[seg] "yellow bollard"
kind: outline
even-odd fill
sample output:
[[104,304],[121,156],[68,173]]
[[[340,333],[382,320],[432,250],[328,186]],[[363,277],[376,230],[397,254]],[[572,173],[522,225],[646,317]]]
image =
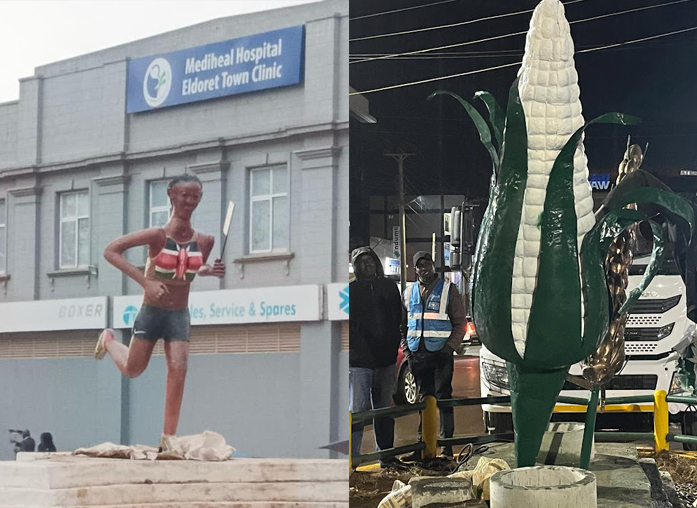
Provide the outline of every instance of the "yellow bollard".
[[669,428],[668,405],[666,399],[667,394],[665,390],[657,390],[654,394],[654,431],[655,451],[658,452],[664,450],[668,450],[669,446],[667,440],[667,436],[669,432]]
[[353,413],[349,412],[349,475],[352,471],[352,455],[351,451],[352,447],[352,414]]
[[438,435],[438,411],[436,398],[432,396],[425,396],[426,407],[422,414],[422,438],[426,446],[422,453],[422,458],[427,459],[435,458],[436,454]]

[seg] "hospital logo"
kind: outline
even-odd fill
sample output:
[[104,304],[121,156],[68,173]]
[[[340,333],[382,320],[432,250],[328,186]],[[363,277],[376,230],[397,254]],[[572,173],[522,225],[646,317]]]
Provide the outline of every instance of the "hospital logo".
[[340,299],[341,297],[340,306],[341,310],[342,310],[347,314],[349,314],[349,286],[347,285],[340,293]]
[[135,306],[129,304],[124,310],[123,318],[124,322],[127,326],[131,326],[135,320],[138,310]]
[[150,107],[157,107],[163,104],[167,98],[171,88],[172,82],[172,70],[169,62],[165,59],[160,57],[153,60],[149,65],[146,71],[143,83],[143,93],[145,101]]

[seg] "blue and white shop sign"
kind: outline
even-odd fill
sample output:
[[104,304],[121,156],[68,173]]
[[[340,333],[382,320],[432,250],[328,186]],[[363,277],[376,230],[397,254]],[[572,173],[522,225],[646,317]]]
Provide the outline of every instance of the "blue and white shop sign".
[[13,332],[48,331],[88,329],[101,329],[107,326],[107,297],[101,297],[87,298],[52,300],[11,302],[0,304],[0,333]]
[[349,319],[349,283],[334,283],[326,285],[327,291],[327,319],[331,321],[345,320]]
[[169,53],[135,59],[128,61],[127,113],[134,113],[226,96],[298,84],[303,80],[304,44],[304,25],[283,29]]
[[[215,291],[191,292],[189,296],[189,308],[192,325],[212,325],[281,322],[304,321],[321,321],[322,287],[318,285],[303,285],[301,286],[289,286]],[[113,298],[112,313],[113,327],[118,329],[131,328],[142,303],[142,296],[118,296]]]
[[592,190],[610,190],[610,173],[591,173],[589,176],[589,180]]

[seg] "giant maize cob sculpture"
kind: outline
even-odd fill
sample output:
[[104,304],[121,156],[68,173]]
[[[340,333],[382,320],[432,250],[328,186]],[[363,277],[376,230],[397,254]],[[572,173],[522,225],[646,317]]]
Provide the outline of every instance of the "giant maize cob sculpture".
[[[570,367],[594,352],[608,330],[610,305],[604,264],[610,243],[635,222],[648,219],[638,211],[625,209],[626,204],[650,201],[668,209],[691,225],[695,221],[690,206],[677,196],[657,189],[617,189],[610,211],[597,224],[592,211],[592,197],[582,139],[585,128],[592,123],[634,124],[639,119],[611,112],[584,124],[581,108],[569,26],[560,0],[542,0],[532,15],[522,67],[510,89],[506,115],[486,91],[475,94],[488,108],[491,130],[482,116],[467,102],[454,93],[439,91],[430,96],[445,94],[455,97],[473,120],[492,159],[493,171],[489,203],[480,229],[471,281],[471,307],[480,338],[489,350],[507,361],[515,434],[515,446],[518,467],[534,465],[542,437]],[[654,239],[653,255],[640,286],[630,293],[618,312],[625,315],[655,274],[663,249],[661,226],[651,222]]]

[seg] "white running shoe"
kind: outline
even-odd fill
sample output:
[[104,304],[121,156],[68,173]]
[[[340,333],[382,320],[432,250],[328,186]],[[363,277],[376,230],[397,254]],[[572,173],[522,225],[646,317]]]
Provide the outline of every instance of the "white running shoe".
[[100,334],[95,348],[94,357],[99,360],[103,358],[107,354],[106,343],[111,340],[114,340],[114,331],[108,328],[103,330]]

